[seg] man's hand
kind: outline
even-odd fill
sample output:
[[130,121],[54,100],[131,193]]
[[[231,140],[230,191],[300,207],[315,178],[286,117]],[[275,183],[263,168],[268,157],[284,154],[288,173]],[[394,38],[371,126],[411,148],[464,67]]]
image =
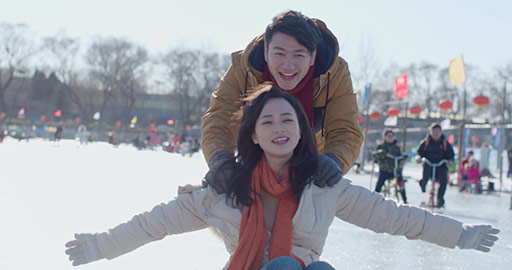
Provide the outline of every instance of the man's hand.
[[322,187],[329,186],[329,187],[333,186],[341,180],[343,176],[343,172],[341,163],[335,155],[331,154],[327,154],[323,155],[317,155],[318,168],[316,176],[314,182],[316,186]]
[[421,162],[422,157],[418,155],[416,155],[416,161],[418,164],[422,162],[422,160]]
[[178,186],[178,195],[181,194],[191,193],[198,190],[202,189],[204,187],[201,185],[196,185],[189,184],[182,186]]
[[236,165],[236,163],[230,152],[222,151],[217,153],[210,159],[209,166],[210,170],[206,174],[204,179],[206,184],[212,186],[218,194],[222,194],[226,193],[227,189],[227,185],[228,181],[232,175]]

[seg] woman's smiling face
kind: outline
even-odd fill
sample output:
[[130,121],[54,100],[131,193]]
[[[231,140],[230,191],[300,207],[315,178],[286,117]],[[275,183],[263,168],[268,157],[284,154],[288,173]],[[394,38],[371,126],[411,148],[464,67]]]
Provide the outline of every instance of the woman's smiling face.
[[281,160],[285,159],[289,160],[292,156],[293,152],[299,141],[301,136],[297,115],[291,104],[283,98],[271,98],[264,106],[256,122],[254,133],[252,135],[252,139],[254,143],[259,145],[263,150],[267,159],[277,158]]

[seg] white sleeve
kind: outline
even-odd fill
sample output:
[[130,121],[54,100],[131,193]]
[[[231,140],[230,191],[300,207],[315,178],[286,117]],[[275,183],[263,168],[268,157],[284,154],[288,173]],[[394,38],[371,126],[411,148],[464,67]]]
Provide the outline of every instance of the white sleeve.
[[104,258],[111,259],[132,251],[150,242],[163,239],[166,235],[177,234],[202,229],[209,226],[201,217],[202,201],[205,192],[205,189],[191,194],[183,194],[172,200],[166,203],[162,203],[156,206],[150,211],[136,215],[130,220],[125,223],[120,224],[106,232],[96,234],[97,241],[99,250]]
[[381,194],[371,191],[363,187],[351,184],[350,181],[344,179],[338,183],[337,191],[339,192],[337,200],[337,208],[336,217],[360,227],[369,229],[375,232],[396,235],[403,235],[410,239],[418,239],[439,245],[445,247],[454,248],[462,232],[462,223],[456,220],[446,216],[433,213],[425,209],[406,204],[398,204],[394,201],[389,199],[385,199]]

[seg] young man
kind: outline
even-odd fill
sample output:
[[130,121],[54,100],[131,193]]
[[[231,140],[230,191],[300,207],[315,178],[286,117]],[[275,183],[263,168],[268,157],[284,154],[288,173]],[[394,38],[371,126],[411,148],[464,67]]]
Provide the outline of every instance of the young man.
[[[402,155],[400,148],[397,143],[394,132],[390,129],[388,129],[384,132],[383,139],[383,143],[378,145],[376,151],[373,152],[372,155],[379,166],[379,177],[376,185],[375,192],[380,193],[382,187],[387,179],[391,179],[394,178],[394,165],[395,167],[394,159],[387,157],[387,153],[397,157]],[[405,158],[401,160],[399,160],[396,171],[398,178],[398,183],[401,195],[404,203],[407,203],[406,193],[402,175],[403,163],[405,162]]]
[[[432,163],[437,163],[444,159],[448,160],[448,165],[453,165],[454,156],[454,152],[452,147],[443,134],[441,127],[438,123],[433,123],[429,128],[429,134],[426,139],[421,142],[417,152],[417,162],[420,163],[422,158],[424,157]],[[446,190],[448,174],[448,169],[445,163],[441,166],[436,168],[436,178],[440,184],[437,193],[437,207],[443,207],[445,202],[444,199],[444,195]],[[427,182],[432,176],[432,168],[424,162],[423,169],[423,176],[419,183],[421,188],[422,192],[426,192],[426,186]]]
[[358,156],[362,140],[362,135],[357,119],[358,109],[347,63],[339,55],[339,46],[337,40],[322,21],[309,18],[296,11],[286,11],[274,17],[272,23],[267,26],[265,33],[258,36],[243,50],[232,54],[232,63],[221,80],[217,90],[212,94],[209,107],[202,119],[202,149],[210,169],[205,179],[220,192],[225,188],[217,183],[224,183],[232,171],[238,125],[235,114],[243,104],[242,98],[253,92],[258,85],[266,81],[272,81],[278,88],[295,96],[301,103],[316,134],[318,148],[320,157],[331,161],[331,169],[322,171],[340,177],[317,177],[316,184],[320,186],[333,185],[341,179],[341,172],[346,173],[351,167]]

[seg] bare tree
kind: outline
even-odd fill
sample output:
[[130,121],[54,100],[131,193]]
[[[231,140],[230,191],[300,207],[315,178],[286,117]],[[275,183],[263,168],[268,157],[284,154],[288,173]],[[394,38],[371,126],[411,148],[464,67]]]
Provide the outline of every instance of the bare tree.
[[394,79],[401,74],[402,70],[396,63],[391,63],[384,69],[382,71],[379,75],[375,77],[375,81],[372,85],[372,103],[370,107],[370,111],[375,111],[383,113],[387,111],[387,110],[390,105],[390,101],[393,99],[394,95],[393,89],[394,85]]
[[56,35],[43,38],[43,51],[48,52],[48,59],[46,59],[46,64],[48,65],[48,69],[56,74],[57,78],[63,83],[67,98],[77,107],[80,112],[80,114],[84,120],[88,120],[88,113],[80,98],[80,96],[77,92],[79,88],[78,83],[78,71],[75,67],[77,63],[77,59],[80,46],[79,39],[68,37],[62,29]]
[[[423,83],[422,79],[421,72],[418,65],[415,63],[411,63],[408,67],[401,69],[401,73],[403,74],[407,74],[408,92],[408,97],[410,101],[417,101],[418,96],[413,95],[414,92],[419,93],[421,93],[424,87],[423,88]],[[420,100],[425,101],[424,96],[422,97],[424,98],[420,97]],[[423,105],[425,106],[424,102]]]
[[194,96],[197,103],[195,114],[197,119],[200,119],[202,115],[209,105],[210,96],[213,91],[217,89],[219,83],[222,76],[230,64],[231,59],[229,55],[222,55],[218,53],[201,53],[198,61],[200,61],[197,72],[197,81],[198,87]]
[[496,73],[498,78],[502,81],[503,85],[501,86],[496,86],[491,93],[495,94],[491,96],[496,97],[497,98],[492,99],[492,103],[497,104],[491,107],[495,109],[494,115],[501,115],[501,123],[509,123],[512,118],[512,106],[508,103],[507,98],[507,86],[512,80],[512,62],[504,66],[496,68]]
[[445,99],[453,102],[454,105],[459,104],[453,108],[454,113],[458,113],[461,109],[461,104],[462,96],[462,90],[457,90],[457,88],[451,84],[449,76],[449,69],[448,67],[440,69],[438,73],[438,85],[434,88],[434,92],[431,97],[431,104],[433,103],[435,107],[440,101]]
[[418,76],[420,76],[423,81],[423,89],[415,89],[417,94],[413,95],[417,98],[422,96],[425,101],[425,108],[427,112],[427,117],[429,116],[429,112],[431,111],[433,106],[432,101],[432,96],[433,82],[434,76],[438,71],[437,65],[430,63],[426,61],[422,61],[418,68]]
[[163,66],[166,80],[172,90],[171,94],[175,95],[180,109],[180,120],[178,124],[185,126],[191,123],[190,117],[193,113],[193,104],[191,104],[193,97],[193,93],[197,91],[198,85],[196,74],[199,64],[199,52],[195,50],[189,50],[171,49],[162,57],[161,62]]
[[7,105],[6,98],[6,93],[9,87],[17,75],[19,76],[28,72],[28,62],[34,53],[33,46],[33,42],[27,25],[23,24],[18,24],[0,23],[0,42],[1,46],[0,51],[0,110],[9,114],[10,111]]
[[146,92],[147,72],[147,66],[149,62],[148,54],[146,50],[140,47],[133,51],[133,54],[127,57],[126,61],[121,73],[119,84],[119,90],[124,99],[123,107],[122,109],[123,121],[127,121],[129,117],[130,117],[135,105],[137,95],[135,94]]
[[[378,80],[380,70],[379,63],[378,59],[376,55],[376,47],[375,43],[371,40],[363,37],[359,43],[358,49],[357,60],[354,64],[354,69],[352,69],[352,76],[354,79],[354,88],[356,89],[363,90],[366,84],[370,83],[374,86],[376,86],[376,80]],[[371,87],[374,89],[376,87]]]
[[130,42],[123,39],[115,38],[110,38],[100,39],[93,43],[87,53],[86,60],[90,69],[90,76],[99,82],[100,88],[103,94],[103,100],[99,111],[102,116],[107,106],[116,91],[123,96],[125,101],[123,109],[124,113],[124,117],[128,117],[132,109],[136,99],[136,92],[144,92],[146,73],[145,66],[149,60],[147,52],[144,48],[137,46]]
[[[480,108],[473,102],[473,98],[479,95],[484,95],[488,96],[492,90],[493,86],[493,82],[489,76],[478,67],[471,65],[467,65],[467,72],[468,80],[466,88],[467,88],[467,115],[471,118],[490,118],[492,115],[493,108],[491,107]],[[496,114],[499,114],[500,110],[495,110]],[[498,103],[493,103],[495,107]]]

